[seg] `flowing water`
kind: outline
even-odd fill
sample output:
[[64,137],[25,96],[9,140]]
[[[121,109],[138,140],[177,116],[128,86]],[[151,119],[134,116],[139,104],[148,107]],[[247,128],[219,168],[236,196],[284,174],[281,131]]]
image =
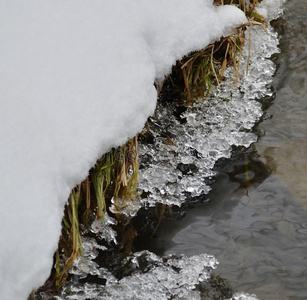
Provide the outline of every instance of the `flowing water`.
[[217,272],[228,279],[237,290],[257,294],[259,299],[268,300],[278,299],[299,300],[307,299],[307,119],[307,4],[307,0],[290,0],[285,3],[285,15],[273,23],[280,35],[280,53],[273,58],[278,68],[272,85],[274,92],[273,97],[261,100],[266,113],[255,129],[260,139],[248,149],[236,149],[231,159],[220,160],[216,167],[219,175],[209,194],[210,202],[189,211],[185,218],[179,221],[167,221],[162,224],[150,250],[160,254],[177,253],[191,255],[206,253],[214,255],[220,263]]

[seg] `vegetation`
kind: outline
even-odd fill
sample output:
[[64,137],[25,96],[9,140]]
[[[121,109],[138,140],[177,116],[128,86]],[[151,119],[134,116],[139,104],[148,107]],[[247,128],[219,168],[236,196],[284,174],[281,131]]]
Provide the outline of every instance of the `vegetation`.
[[[219,86],[224,77],[224,73],[227,67],[233,66],[234,70],[234,81],[237,81],[238,72],[240,65],[241,54],[244,43],[246,39],[245,35],[247,27],[255,25],[260,26],[265,30],[266,22],[264,18],[255,11],[255,9],[261,1],[257,0],[251,0],[248,5],[246,0],[215,0],[213,4],[217,5],[234,4],[244,11],[248,19],[248,22],[240,26],[229,36],[220,38],[221,40],[204,48],[203,50],[194,52],[186,56],[176,64],[173,68],[171,75],[166,79],[164,83],[182,91],[183,95],[187,105],[191,104],[192,99],[207,96],[210,92],[213,85]],[[249,44],[251,38],[249,33],[248,40]]]
[[84,228],[88,227],[94,219],[103,219],[107,207],[112,198],[116,209],[120,211],[123,201],[132,199],[136,197],[137,178],[138,170],[137,141],[137,137],[134,137],[124,145],[107,153],[96,163],[95,167],[91,169],[88,177],[71,192],[62,222],[62,235],[59,242],[59,248],[55,255],[55,266],[54,271],[50,279],[55,287],[59,288],[64,284],[67,276],[67,272],[71,267],[76,258],[82,253],[81,234],[81,223]]

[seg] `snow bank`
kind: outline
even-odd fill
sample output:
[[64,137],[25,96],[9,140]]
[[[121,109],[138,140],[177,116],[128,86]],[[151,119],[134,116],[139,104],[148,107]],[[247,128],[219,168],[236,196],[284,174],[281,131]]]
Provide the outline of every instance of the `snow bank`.
[[245,21],[243,13],[234,7],[214,7],[211,0],[104,0],[28,0],[0,0],[0,123],[0,202],[0,300],[25,300],[32,289],[41,286],[50,272],[53,254],[57,247],[64,205],[72,188],[86,177],[89,169],[101,155],[112,147],[120,145],[141,130],[146,119],[154,110],[156,102],[156,93],[153,83],[170,71],[171,65],[189,51],[199,49],[228,33],[231,28]]

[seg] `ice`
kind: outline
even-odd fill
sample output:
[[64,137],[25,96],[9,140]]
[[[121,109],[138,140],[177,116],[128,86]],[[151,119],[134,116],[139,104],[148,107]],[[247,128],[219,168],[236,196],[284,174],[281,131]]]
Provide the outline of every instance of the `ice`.
[[[167,144],[164,137],[156,136],[156,142],[149,151],[149,145],[140,145],[140,160],[142,167],[139,172],[139,189],[150,193],[141,201],[154,206],[157,201],[162,203],[180,205],[187,199],[186,191],[189,197],[195,197],[210,192],[210,187],[205,183],[207,178],[214,175],[213,168],[216,161],[222,157],[229,157],[231,153],[231,145],[238,145],[248,146],[256,140],[256,136],[244,130],[250,129],[254,123],[262,114],[261,108],[259,103],[240,98],[233,98],[229,103],[214,97],[203,101],[198,101],[181,116],[186,119],[186,124],[181,124],[173,115],[174,107],[171,103],[166,111],[164,107],[158,106],[155,117],[165,124],[163,120],[168,119],[167,130],[172,136],[172,145]],[[189,172],[182,171],[180,164],[193,170]],[[178,188],[168,188],[173,183],[177,184]]]
[[264,0],[259,8],[256,8],[257,12],[265,17],[266,19],[271,20],[275,19],[281,15],[283,13],[282,6],[287,0]]
[[[189,257],[182,255],[170,255],[161,257],[149,251],[141,251],[130,255],[121,262],[121,266],[125,269],[126,276],[117,279],[108,269],[100,268],[92,260],[96,258],[85,253],[82,258],[75,262],[74,266],[70,272],[74,276],[64,287],[59,298],[63,300],[85,300],[89,299],[94,300],[98,299],[115,300],[141,300],[145,299],[158,300],[167,300],[171,299],[180,300],[202,300],[198,285],[210,278],[210,273],[217,268],[218,262],[213,255],[201,254]],[[93,275],[100,279],[106,280],[105,285],[90,283],[83,284],[80,280],[87,277],[85,275]],[[230,300],[259,300],[256,296],[241,292],[234,294]],[[92,244],[91,248],[96,248],[97,244],[94,239],[88,239],[88,244]]]
[[247,293],[243,293],[241,292],[239,293],[235,293],[231,299],[227,299],[230,300],[260,300],[255,296],[257,295],[252,294],[252,295]]
[[[233,82],[234,75],[232,68],[228,68],[224,73],[226,80],[206,99],[197,101],[179,116],[186,121],[183,125],[175,116],[176,106],[169,103],[167,108],[158,103],[155,115],[155,125],[159,123],[159,131],[166,132],[171,138],[171,143],[162,135],[154,133],[155,141],[152,145],[140,144],[140,162],[142,166],[139,173],[139,192],[146,191],[146,197],[140,200],[147,205],[154,206],[157,202],[179,206],[189,198],[207,194],[211,189],[206,180],[216,174],[212,170],[216,161],[223,157],[230,157],[232,145],[247,147],[258,139],[251,131],[255,123],[262,115],[261,104],[255,100],[272,94],[270,86],[275,70],[275,65],[269,58],[275,53],[279,52],[277,34],[269,24],[266,34],[261,26],[254,26],[251,30],[251,40],[247,39],[243,50],[239,75],[239,81],[235,86]],[[279,1],[277,6],[272,6],[273,1],[262,1],[261,11],[271,18],[276,17],[281,11],[281,5],[284,1]],[[188,165],[194,165],[194,172],[184,173],[178,168],[178,164]]]
[[117,225],[117,221],[113,218],[109,216],[107,212],[105,212],[102,219],[95,219],[91,225],[90,230],[93,233],[102,240],[106,240],[109,243],[113,242],[113,243],[117,244],[117,242],[116,238],[117,234],[115,230],[112,227],[112,225]]
[[0,226],[0,267],[0,299],[5,300],[25,300],[33,288],[39,287],[49,275],[61,230],[60,226],[64,206],[73,187],[84,179],[97,159],[112,147],[121,145],[141,130],[147,118],[155,109],[157,94],[153,84],[162,80],[176,60],[191,51],[200,49],[230,32],[233,28],[246,20],[244,14],[233,6],[214,7],[211,0],[168,0],[111,0],[43,0],[0,0],[0,97],[1,101],[0,118],[0,185],[1,195]]
[[118,197],[116,200],[116,205],[113,197],[111,200],[112,205],[109,208],[110,211],[114,214],[119,214],[124,215],[129,219],[130,219],[136,215],[138,211],[141,207],[141,203],[140,203],[139,199],[129,199],[129,201],[127,201],[123,200]]
[[100,275],[99,267],[98,264],[93,261],[98,255],[99,254],[99,250],[98,249],[102,250],[106,250],[106,247],[102,246],[101,246],[93,239],[86,237],[82,237],[81,242],[82,240],[82,253],[77,259],[74,263],[73,267],[70,269],[70,273],[74,275],[78,275],[80,279],[84,278],[88,275]]
[[62,299],[74,299],[78,300],[93,299],[119,300],[132,299],[139,300],[148,299],[156,300],[179,299],[193,299],[188,297],[192,296],[196,299],[199,299],[199,292],[194,291],[198,284],[206,280],[210,277],[210,271],[216,268],[218,262],[214,257],[206,254],[201,254],[190,257],[182,255],[172,255],[160,257],[148,251],[141,251],[127,257],[122,264],[127,269],[129,269],[131,274],[120,279],[116,279],[112,273],[106,269],[96,272],[98,277],[106,280],[105,286],[97,284],[87,284],[83,285],[78,282],[78,276],[73,279],[70,283],[66,285],[61,295]]

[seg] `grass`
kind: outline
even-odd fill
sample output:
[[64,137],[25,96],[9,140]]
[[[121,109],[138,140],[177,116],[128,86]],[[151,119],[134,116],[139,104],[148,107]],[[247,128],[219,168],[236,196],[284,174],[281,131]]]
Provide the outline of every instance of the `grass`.
[[[224,73],[227,67],[232,66],[234,70],[234,82],[238,77],[238,71],[240,67],[241,52],[246,39],[246,30],[248,27],[248,38],[249,48],[251,41],[250,30],[251,26],[261,26],[266,32],[266,22],[263,16],[259,15],[255,10],[261,1],[259,0],[251,0],[248,5],[245,0],[215,0],[213,4],[218,5],[232,4],[244,11],[249,21],[240,26],[229,36],[221,38],[221,40],[208,46],[204,49],[200,51],[194,52],[186,56],[174,66],[171,76],[165,81],[176,87],[184,87],[183,92],[183,96],[186,100],[186,104],[189,105],[193,98],[206,97],[210,92],[213,86],[219,86],[224,77]],[[246,72],[248,72],[249,58],[248,59]]]
[[134,137],[123,146],[112,150],[103,156],[90,171],[89,176],[71,192],[62,222],[62,234],[59,243],[59,248],[55,255],[55,264],[51,281],[54,288],[60,288],[65,283],[69,269],[71,268],[74,262],[82,252],[80,224],[86,228],[93,219],[93,218],[102,219],[107,207],[110,206],[111,199],[113,199],[115,207],[120,212],[119,202],[133,200],[136,196],[138,166],[137,143],[137,137]]
[[225,70],[229,66],[234,66],[234,78],[237,79],[240,60],[237,55],[239,52],[239,57],[242,50],[244,39],[241,28],[237,32],[230,36],[221,39],[220,41],[210,45],[200,51],[191,54],[183,59],[179,64],[181,64],[181,69],[184,81],[184,92],[188,104],[190,104],[193,98],[203,97],[209,94],[213,85],[219,86],[221,81],[223,80]]

